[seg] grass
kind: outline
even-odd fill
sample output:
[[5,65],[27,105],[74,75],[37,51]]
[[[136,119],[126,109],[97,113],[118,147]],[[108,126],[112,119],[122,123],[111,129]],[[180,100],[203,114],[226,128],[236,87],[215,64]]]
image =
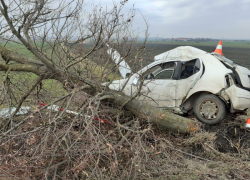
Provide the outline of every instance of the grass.
[[[14,91],[15,97],[17,100],[21,98],[31,87],[35,82],[35,81],[38,77],[36,74],[27,72],[9,72],[8,77],[9,78],[11,82],[11,86]],[[48,80],[43,80],[41,86],[44,92],[50,92],[49,95],[51,97],[58,97],[64,94],[65,94],[65,92],[63,88],[63,85],[55,80],[51,79],[46,79]],[[27,49],[24,45],[19,44],[11,42],[10,42],[4,46],[7,48],[15,51],[20,54],[27,56],[29,58],[36,59],[35,55],[34,55],[29,51]],[[5,72],[0,72],[0,85],[2,85],[3,81],[5,78]],[[28,97],[26,101],[27,102],[28,102],[32,101],[32,97]],[[51,55],[51,51],[48,51],[47,55]],[[7,105],[3,104],[0,107],[2,108]],[[26,104],[28,103],[24,103],[24,105]],[[1,44],[4,45],[4,43]]]
[[[15,98],[12,98],[12,106],[16,106],[18,101],[22,98],[22,97],[31,87],[35,82],[38,77],[38,76],[32,73],[20,72],[10,72],[8,76],[9,77],[11,82],[10,86],[12,91]],[[35,105],[37,104],[36,99],[36,93],[42,88],[40,92],[45,99],[52,99],[63,95],[67,92],[63,89],[63,85],[55,80],[51,79],[47,79],[49,80],[43,80],[41,85],[39,85],[25,101],[24,100],[23,106],[30,106]],[[0,107],[1,108],[7,107],[7,104],[1,104]],[[0,76],[0,82],[4,82],[3,81],[4,76]],[[1,74],[5,74],[2,71]]]
[[27,49],[24,45],[15,43],[13,42],[8,42],[7,44],[3,43],[0,44],[6,47],[6,48],[14,50],[18,53],[26,56],[30,58],[35,58],[35,56],[29,51]]
[[[9,72],[8,77],[11,82],[11,87],[14,91],[14,95],[17,103],[21,97],[31,88],[31,87],[35,82],[38,77],[35,73],[21,72]],[[91,73],[93,77],[105,77],[105,79],[112,79],[110,80],[120,79],[119,75],[111,73],[108,73],[110,69],[108,68],[104,69],[101,64],[98,64],[89,60],[85,60],[77,65],[80,71],[84,71],[87,67],[87,71]],[[53,99],[61,96],[65,94],[66,92],[63,87],[63,84],[55,80],[52,79],[42,80],[42,85],[36,88],[38,89],[42,87],[41,95],[42,93],[46,99],[45,103]],[[23,45],[11,42],[10,42],[4,46],[21,54],[33,59],[37,58]],[[48,57],[52,57],[55,62],[60,63],[68,60],[62,60],[67,57],[65,56],[60,46],[55,47],[58,54],[52,54],[52,50],[49,48],[49,44],[45,44],[46,48],[46,54]],[[0,84],[1,86],[5,77],[5,72],[0,72]],[[34,97],[30,96],[24,101],[30,103]],[[4,107],[7,105],[3,103],[0,107]],[[73,68],[69,71],[75,71]],[[38,47],[42,45],[37,44]],[[12,103],[15,105],[16,103]],[[26,105],[26,103],[23,104]]]

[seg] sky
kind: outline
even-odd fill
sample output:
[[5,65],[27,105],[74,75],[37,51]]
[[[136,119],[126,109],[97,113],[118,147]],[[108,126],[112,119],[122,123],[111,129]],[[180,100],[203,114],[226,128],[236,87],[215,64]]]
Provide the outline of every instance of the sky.
[[[173,37],[174,38],[184,37],[191,38],[203,38],[226,39],[250,39],[250,0],[129,0],[122,12],[126,13],[134,6],[137,10],[135,18],[133,22],[133,28],[139,30],[141,37],[146,27],[140,11],[146,19],[149,25],[149,29],[150,37],[169,38]],[[121,2],[119,0],[91,0],[95,3],[99,3],[101,6],[110,8],[113,7],[113,3]]]

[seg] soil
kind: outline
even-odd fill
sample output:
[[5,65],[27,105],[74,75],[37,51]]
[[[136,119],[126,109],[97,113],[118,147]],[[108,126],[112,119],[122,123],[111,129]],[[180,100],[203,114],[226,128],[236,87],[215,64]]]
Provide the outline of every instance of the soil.
[[202,128],[208,132],[212,132],[216,133],[216,137],[215,143],[217,150],[223,153],[239,153],[240,150],[250,148],[250,128],[246,128],[245,125],[247,118],[247,116],[244,113],[240,114],[228,114],[225,119],[224,121],[219,124],[212,126],[204,125],[203,123]]
[[[157,170],[164,174],[158,174],[154,178],[164,179],[163,177],[169,177],[165,179],[215,179],[213,180],[225,179],[250,179],[250,129],[245,127],[246,120],[250,117],[243,113],[239,114],[228,114],[222,122],[216,125],[211,126],[200,123],[202,129],[192,134],[184,135],[169,131],[165,131],[162,129],[156,127],[154,128],[155,138],[147,138],[147,142],[156,147],[155,154],[160,153],[157,159],[154,155],[154,159],[150,161],[152,168],[148,171],[155,171],[153,163],[157,163],[156,167],[160,163],[165,165],[167,167],[157,167]],[[197,121],[193,114],[186,117]]]
[[[215,147],[219,152],[224,153],[239,153],[241,150],[250,148],[250,128],[245,128],[247,118],[250,118],[250,116],[247,116],[245,112],[241,113],[232,114],[228,113],[224,120],[220,123],[215,125],[211,125],[201,124],[202,131],[203,130],[207,132],[214,133],[215,133],[216,139],[214,142],[215,143]],[[186,118],[195,119],[194,115],[191,115]]]

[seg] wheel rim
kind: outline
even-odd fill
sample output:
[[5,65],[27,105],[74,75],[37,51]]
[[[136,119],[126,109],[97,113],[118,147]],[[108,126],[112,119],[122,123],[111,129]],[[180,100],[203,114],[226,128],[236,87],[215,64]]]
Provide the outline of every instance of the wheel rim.
[[209,120],[212,120],[217,118],[217,115],[219,110],[218,106],[216,102],[209,100],[205,100],[207,101],[203,101],[200,106],[200,113],[202,116],[203,117]]

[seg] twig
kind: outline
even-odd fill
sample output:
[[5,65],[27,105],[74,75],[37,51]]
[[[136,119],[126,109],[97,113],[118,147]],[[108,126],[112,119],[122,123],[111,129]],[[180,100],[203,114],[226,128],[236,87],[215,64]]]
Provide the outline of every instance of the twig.
[[198,156],[185,152],[178,149],[172,148],[174,147],[168,146],[166,144],[166,148],[167,147],[178,152],[181,152],[182,153],[196,158],[207,161],[212,161],[210,160],[205,158],[199,157],[201,156]]
[[15,112],[13,112],[13,114],[11,116],[12,119],[19,110],[21,106],[24,101],[35,88],[43,79],[42,75],[41,77],[40,75],[37,79],[36,83],[32,86],[30,90],[23,96],[19,102],[18,106],[16,108]]
[[[165,146],[175,151],[188,155],[192,157],[194,157],[198,159],[204,160],[210,162],[211,160],[204,158],[203,158],[199,156],[194,155],[183,151],[172,147],[167,145]],[[163,140],[165,141],[165,139],[160,139]]]

